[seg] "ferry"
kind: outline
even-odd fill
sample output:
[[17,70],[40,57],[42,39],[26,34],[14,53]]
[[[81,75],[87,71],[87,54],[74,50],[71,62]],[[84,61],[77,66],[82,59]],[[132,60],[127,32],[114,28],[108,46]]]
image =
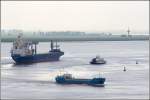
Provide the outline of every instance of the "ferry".
[[58,48],[59,46],[57,45],[57,41],[55,47],[53,41],[51,41],[51,50],[46,53],[41,54],[37,54],[37,43],[31,42],[33,41],[28,41],[23,39],[21,34],[19,34],[16,40],[16,41],[13,42],[13,46],[11,50],[11,56],[13,60],[17,63],[21,64],[22,63],[32,63],[43,62],[54,61],[58,61],[61,56],[64,55],[64,52],[62,51]]
[[61,84],[85,84],[95,86],[104,86],[104,83],[106,79],[101,77],[97,78],[87,79],[76,78],[72,77],[72,74],[62,74],[64,75],[60,75],[56,76],[55,81],[56,79],[56,83]]

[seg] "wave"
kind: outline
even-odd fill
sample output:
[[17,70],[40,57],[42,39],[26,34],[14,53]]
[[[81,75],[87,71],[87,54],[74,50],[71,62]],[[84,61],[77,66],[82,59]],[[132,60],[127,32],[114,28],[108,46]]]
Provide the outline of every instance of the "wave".
[[9,82],[7,83],[11,82],[15,82],[19,83],[17,82],[26,83],[33,83],[46,84],[51,84],[49,83],[54,84],[55,82],[55,80],[50,79],[52,80],[40,80],[32,79],[28,79],[20,78],[22,79],[18,78],[14,78],[10,77],[8,79],[8,77],[4,79],[2,79],[4,83],[5,82]]

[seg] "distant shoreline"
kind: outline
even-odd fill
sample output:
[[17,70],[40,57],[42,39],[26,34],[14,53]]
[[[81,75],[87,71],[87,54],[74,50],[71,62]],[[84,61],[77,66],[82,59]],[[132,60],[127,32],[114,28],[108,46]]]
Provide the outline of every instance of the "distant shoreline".
[[[24,39],[27,40],[35,42],[48,42],[52,40],[55,41],[63,41],[61,42],[65,41],[67,42],[68,41],[144,41],[149,40],[149,35],[133,35],[127,36],[117,35],[113,35],[111,36],[25,36]],[[9,36],[10,37],[1,37],[1,42],[13,42],[16,38],[17,37],[13,37]]]
[[101,32],[102,33],[97,32],[99,33],[90,32],[92,33],[73,31],[68,31],[56,32],[58,31],[50,32],[27,32],[19,30],[3,30],[1,33],[1,42],[12,42],[16,39],[19,34],[22,34],[24,39],[27,40],[35,42],[48,42],[52,40],[55,41],[138,41],[149,40],[149,34],[144,34],[138,35],[134,34],[124,33],[116,35],[109,32],[105,33]]

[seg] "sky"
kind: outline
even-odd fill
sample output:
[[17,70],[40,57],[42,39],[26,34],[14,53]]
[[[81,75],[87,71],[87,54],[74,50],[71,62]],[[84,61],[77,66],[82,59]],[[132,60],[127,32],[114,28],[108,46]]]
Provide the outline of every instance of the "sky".
[[44,31],[87,31],[91,32],[91,31],[95,32],[115,30],[127,30],[129,26],[129,28],[134,31],[149,31],[149,1],[2,1],[1,4],[1,28],[4,29],[15,29],[30,30],[35,31],[39,30]]

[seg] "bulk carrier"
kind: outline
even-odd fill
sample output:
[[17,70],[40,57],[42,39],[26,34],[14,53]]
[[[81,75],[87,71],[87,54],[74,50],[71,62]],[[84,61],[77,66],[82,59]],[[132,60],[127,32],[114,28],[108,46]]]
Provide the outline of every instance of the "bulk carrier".
[[54,61],[58,61],[61,56],[64,55],[64,54],[65,53],[60,50],[58,44],[57,46],[57,41],[55,46],[52,40],[51,43],[51,50],[49,52],[41,54],[37,54],[37,43],[32,43],[34,42],[30,41],[23,40],[22,35],[19,35],[16,40],[16,41],[13,42],[13,46],[11,50],[11,56],[13,60],[17,63],[32,63],[43,62]]

